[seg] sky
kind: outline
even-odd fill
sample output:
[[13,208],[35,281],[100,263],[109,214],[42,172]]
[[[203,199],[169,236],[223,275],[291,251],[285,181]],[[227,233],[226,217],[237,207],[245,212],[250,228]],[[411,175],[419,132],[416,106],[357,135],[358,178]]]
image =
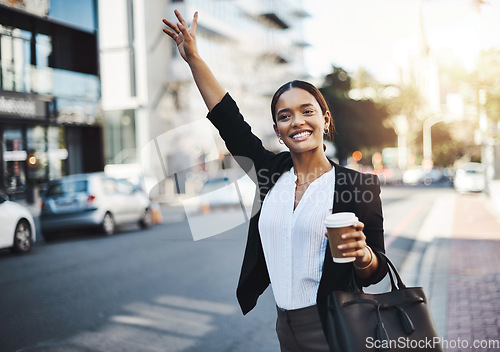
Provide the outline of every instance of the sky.
[[[418,29],[418,0],[309,0],[304,2],[307,10],[312,16],[306,20],[305,37],[311,45],[306,54],[306,61],[311,75],[318,77],[330,72],[332,65],[339,66],[351,73],[360,67],[367,69],[375,78],[384,83],[397,83],[398,66],[404,65],[410,52],[415,51]],[[428,44],[433,51],[452,53],[468,69],[474,67],[477,54],[481,48],[492,47],[500,48],[500,0],[488,0],[479,14],[475,9],[471,0],[422,0],[422,15],[425,33]]]

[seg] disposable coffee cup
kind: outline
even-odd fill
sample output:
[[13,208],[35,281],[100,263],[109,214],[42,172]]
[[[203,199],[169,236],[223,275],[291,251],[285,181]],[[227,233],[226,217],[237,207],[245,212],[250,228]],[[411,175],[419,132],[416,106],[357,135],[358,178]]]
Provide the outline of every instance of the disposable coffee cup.
[[339,263],[348,263],[354,261],[356,257],[343,257],[337,246],[341,244],[344,244],[355,241],[355,239],[342,239],[341,236],[346,233],[355,232],[356,230],[353,225],[359,220],[353,212],[341,212],[328,215],[326,218],[324,223],[327,229],[328,236],[330,247],[334,262]]

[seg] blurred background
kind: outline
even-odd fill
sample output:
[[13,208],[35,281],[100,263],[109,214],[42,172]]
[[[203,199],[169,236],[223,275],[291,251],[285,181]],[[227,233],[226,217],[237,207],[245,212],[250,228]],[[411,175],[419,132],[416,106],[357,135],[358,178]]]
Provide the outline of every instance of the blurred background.
[[[161,17],[173,19],[172,10],[177,7],[189,20],[196,9],[200,14],[198,34],[200,51],[221,82],[237,100],[244,115],[268,149],[279,151],[280,147],[274,134],[269,109],[270,97],[281,84],[293,79],[309,80],[321,88],[332,109],[337,131],[327,150],[329,156],[351,167],[379,174],[385,183],[427,183],[441,179],[452,179],[456,169],[468,162],[482,163],[486,192],[491,180],[500,177],[499,125],[500,121],[500,47],[499,2],[478,0],[352,1],[347,3],[334,1],[306,1],[135,0],[29,1],[0,0],[0,90],[0,188],[12,198],[34,203],[48,180],[75,173],[102,171],[106,165],[139,164],[152,180],[148,190],[167,203],[196,194],[208,176],[223,167],[227,151],[211,126],[205,123],[206,110],[192,81],[188,68],[176,52],[173,42],[163,35]],[[154,161],[140,156],[153,141],[160,145]]]

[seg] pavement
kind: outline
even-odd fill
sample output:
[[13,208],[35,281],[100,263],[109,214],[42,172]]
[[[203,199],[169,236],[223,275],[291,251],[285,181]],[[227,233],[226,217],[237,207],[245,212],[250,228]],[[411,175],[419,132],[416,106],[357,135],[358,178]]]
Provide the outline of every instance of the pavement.
[[420,230],[411,251],[399,270],[407,286],[420,286],[424,287],[432,311],[438,334],[442,338],[444,351],[500,351],[500,209],[499,205],[500,195],[500,181],[490,189],[490,194],[452,194],[448,197],[442,197],[435,202]]

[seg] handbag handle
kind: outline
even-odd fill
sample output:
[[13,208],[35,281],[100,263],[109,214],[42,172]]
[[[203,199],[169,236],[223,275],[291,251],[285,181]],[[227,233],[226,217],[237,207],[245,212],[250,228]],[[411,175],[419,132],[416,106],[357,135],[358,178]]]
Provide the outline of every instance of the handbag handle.
[[392,274],[393,272],[396,277],[397,281],[397,289],[405,289],[406,287],[398,271],[395,266],[392,262],[385,254],[385,253],[380,252],[380,253],[386,260],[389,268],[393,270],[388,270],[391,276],[391,281],[393,281]]
[[[386,259],[387,264],[388,268],[388,273],[391,283],[391,291],[399,290],[401,289],[405,289],[406,287],[398,271],[395,266],[389,258],[382,252],[378,252],[382,257]],[[364,293],[362,289],[356,282],[356,276],[354,266],[352,266],[351,276],[349,284],[347,288],[347,292]]]

